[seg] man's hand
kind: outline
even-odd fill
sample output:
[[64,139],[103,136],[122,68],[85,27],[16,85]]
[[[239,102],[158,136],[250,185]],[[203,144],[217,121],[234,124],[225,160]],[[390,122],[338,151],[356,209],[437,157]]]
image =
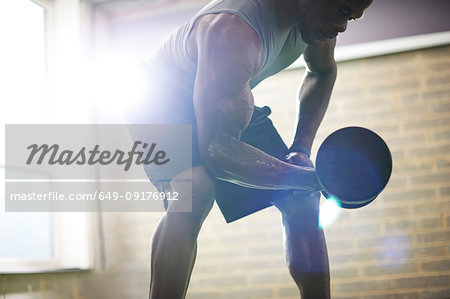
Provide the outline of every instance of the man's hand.
[[310,158],[306,153],[300,152],[291,152],[286,156],[285,160],[289,163],[300,166],[313,167],[314,167],[314,165]]
[[[285,216],[289,218],[293,217],[298,219],[303,223],[302,226],[311,227],[314,232],[318,225],[318,221],[320,197],[320,192],[313,192],[299,189],[297,190],[293,190],[289,195],[282,199],[272,202]],[[314,168],[314,165],[307,154],[302,152],[290,152],[285,158],[286,162],[294,165]]]
[[[303,152],[291,152],[285,157],[285,161],[288,163],[299,166],[310,167],[314,168],[314,165],[309,156],[309,155]],[[301,190],[294,190],[291,195],[307,195],[311,196],[310,192],[309,191]],[[312,193],[316,193],[317,192],[312,192]]]

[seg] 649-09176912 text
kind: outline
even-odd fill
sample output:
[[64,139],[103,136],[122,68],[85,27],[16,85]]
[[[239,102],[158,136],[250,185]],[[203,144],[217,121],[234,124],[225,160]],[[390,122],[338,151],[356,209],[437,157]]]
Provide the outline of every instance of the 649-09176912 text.
[[67,194],[59,192],[52,192],[42,193],[33,192],[29,193],[10,193],[10,201],[97,201],[95,200],[104,201],[129,201],[162,200],[167,199],[165,200],[175,201],[179,199],[179,193],[175,191],[171,192],[153,192],[149,191],[133,192],[119,192],[97,191],[90,193],[69,193]]

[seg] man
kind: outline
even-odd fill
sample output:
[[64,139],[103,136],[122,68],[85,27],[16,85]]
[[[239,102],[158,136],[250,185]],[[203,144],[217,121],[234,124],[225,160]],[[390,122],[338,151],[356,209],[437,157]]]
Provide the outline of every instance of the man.
[[[318,222],[319,186],[309,154],[317,130],[327,108],[336,76],[336,65],[333,55],[337,35],[345,31],[349,20],[358,19],[373,0],[216,0],[209,4],[173,34],[153,56],[146,66],[160,88],[148,92],[141,107],[130,119],[135,122],[154,123],[191,123],[193,130],[193,167],[180,172],[169,183],[159,182],[157,170],[147,170],[148,176],[160,190],[182,192],[186,185],[185,179],[192,179],[192,213],[175,213],[178,202],[171,201],[157,228],[152,239],[150,298],[184,298],[196,256],[198,233],[214,202],[216,187],[225,182],[254,190],[291,190],[282,198],[271,198],[270,202],[281,211],[286,240],[285,247],[287,264],[303,298],[330,298],[328,258],[323,231],[317,229]],[[298,58],[302,53],[308,70],[301,86],[298,98],[300,105],[299,120],[293,144],[288,150],[268,119],[271,109],[255,107],[251,89],[264,79],[282,70]],[[270,154],[257,148],[264,148],[265,143],[276,144],[277,149]],[[251,136],[264,136],[257,141]]]

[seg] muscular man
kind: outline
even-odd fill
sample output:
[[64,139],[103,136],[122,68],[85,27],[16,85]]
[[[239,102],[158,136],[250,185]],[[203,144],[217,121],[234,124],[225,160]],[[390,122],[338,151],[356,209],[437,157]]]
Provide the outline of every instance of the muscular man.
[[[182,191],[186,186],[186,179],[192,177],[192,213],[176,212],[177,201],[171,202],[156,229],[152,241],[150,298],[184,298],[196,256],[198,233],[213,204],[220,186],[222,197],[229,186],[265,191],[284,190],[283,196],[265,196],[266,200],[280,210],[284,227],[286,259],[291,274],[303,298],[326,298],[330,297],[328,257],[323,232],[318,227],[319,186],[309,154],[317,130],[327,108],[336,76],[336,65],[333,55],[337,35],[345,31],[348,21],[360,18],[372,0],[214,0],[171,35],[149,61],[146,66],[154,86],[146,95],[141,106],[128,117],[133,123],[191,123],[193,130],[192,168],[182,171],[168,183],[159,181],[157,170],[148,170],[147,174],[160,191]],[[300,108],[298,124],[293,144],[288,150],[268,119],[271,109],[255,107],[251,90],[261,81],[285,68],[298,58],[302,53],[307,66],[307,72],[300,89],[298,97]]]

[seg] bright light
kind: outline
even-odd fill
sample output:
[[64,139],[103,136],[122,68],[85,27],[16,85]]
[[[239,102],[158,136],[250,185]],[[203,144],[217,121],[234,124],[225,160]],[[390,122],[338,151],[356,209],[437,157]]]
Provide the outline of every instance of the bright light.
[[337,218],[339,214],[340,210],[340,206],[338,201],[332,197],[327,200],[326,200],[321,204],[319,216],[319,227],[323,228],[327,227],[333,223]]
[[2,86],[0,90],[0,117],[2,123],[37,123],[45,121],[42,116],[45,106],[46,85],[45,24],[45,12],[43,8],[30,0],[16,0],[12,1],[3,1],[0,13],[0,33],[2,44],[0,59],[0,80]]
[[85,77],[85,88],[84,93],[91,103],[97,106],[99,112],[107,114],[112,114],[123,113],[127,107],[134,104],[142,94],[144,85],[144,76],[138,62],[126,57],[114,56],[104,58],[99,61],[89,68]]
[[393,235],[383,237],[377,244],[377,248],[376,260],[378,263],[379,267],[384,269],[389,270],[395,269],[401,267],[407,260],[410,254],[411,248],[411,240],[409,235],[405,232],[399,229],[394,230],[396,231],[389,232]]

